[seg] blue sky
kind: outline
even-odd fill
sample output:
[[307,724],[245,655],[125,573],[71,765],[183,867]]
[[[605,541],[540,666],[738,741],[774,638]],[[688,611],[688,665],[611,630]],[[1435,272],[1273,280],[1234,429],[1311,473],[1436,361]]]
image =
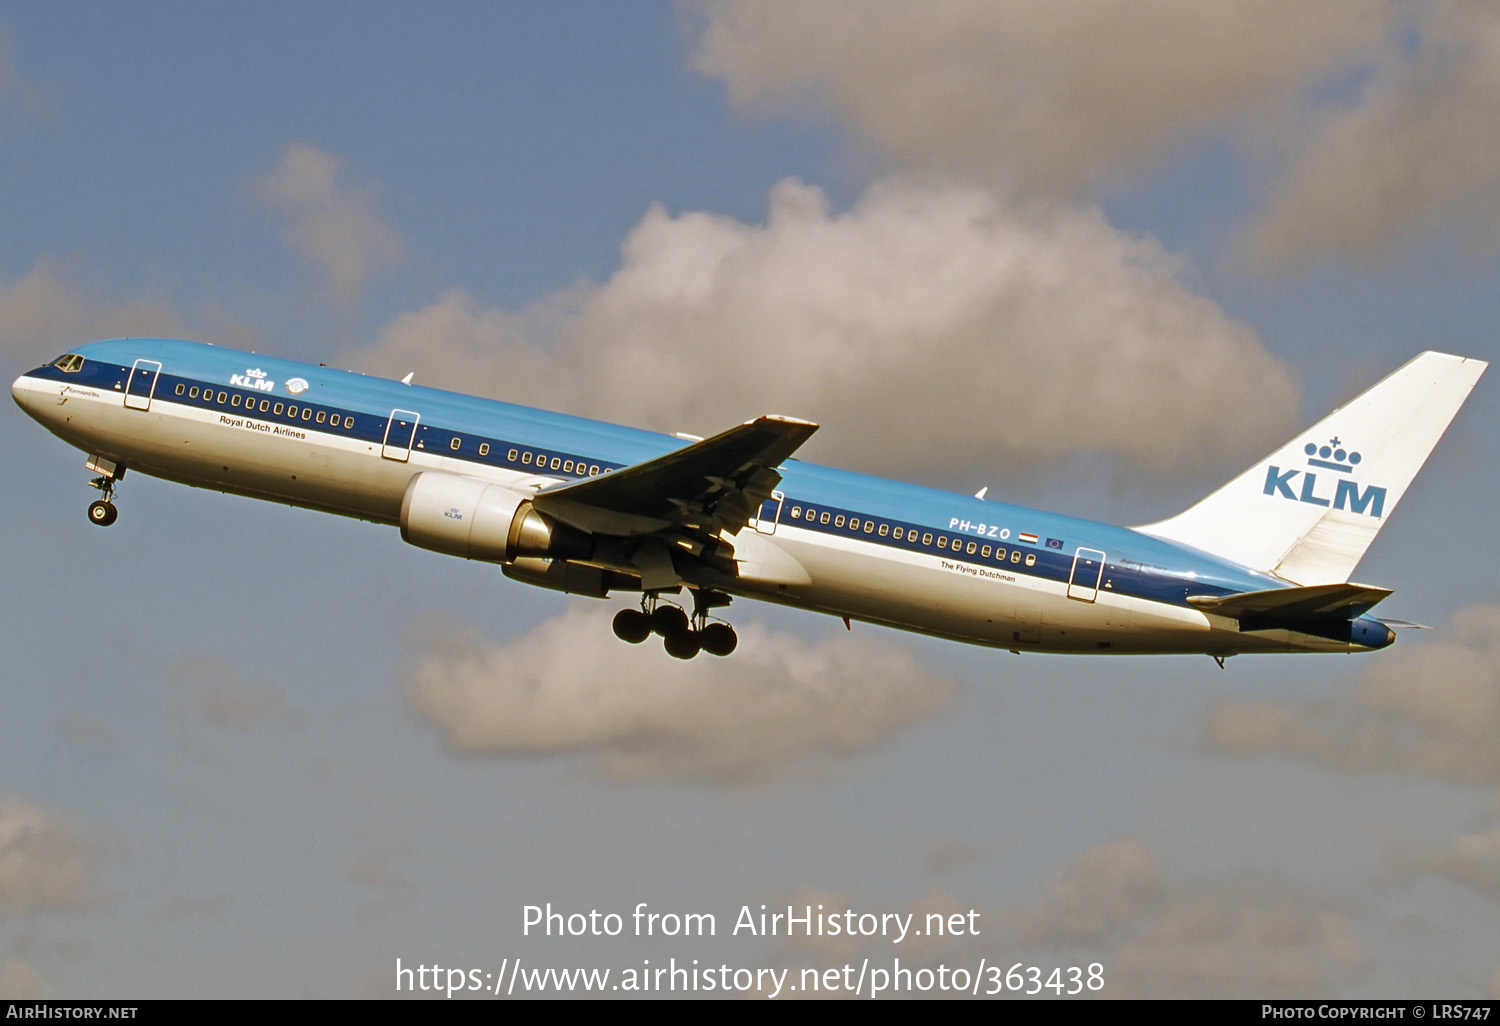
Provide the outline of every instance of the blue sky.
[[[1494,358],[1500,173],[1493,67],[1500,17],[1456,4],[1329,3],[1277,20],[1249,1],[1100,11],[1091,5],[772,4],[0,5],[0,351],[12,376],[93,337],[159,332],[349,366],[647,426],[706,434],[765,411],[819,420],[808,458],[1129,524],[1169,515],[1423,348]],[[1107,995],[1500,996],[1500,617],[1489,523],[1499,423],[1485,378],[1355,576],[1397,590],[1381,611],[1435,626],[1376,656],[1097,660],[1012,656],[772,609],[734,607],[744,642],[732,660],[684,664],[615,643],[605,622],[614,608],[521,588],[493,570],[406,548],[390,529],[129,477],[111,530],[89,528],[84,461],[13,409],[0,420],[5,479],[0,747],[0,996],[395,996],[395,964],[636,967],[673,956],[751,968],[871,963],[1104,965]],[[980,910],[982,935],[906,948],[726,936],[739,906],[790,902],[878,912]],[[522,907],[549,902],[566,910],[715,912],[721,935],[705,940],[522,937]]]

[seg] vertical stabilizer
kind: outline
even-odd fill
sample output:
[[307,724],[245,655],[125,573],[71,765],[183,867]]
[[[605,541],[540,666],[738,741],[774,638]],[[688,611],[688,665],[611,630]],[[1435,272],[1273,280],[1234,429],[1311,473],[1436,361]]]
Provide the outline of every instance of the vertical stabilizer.
[[1485,361],[1426,351],[1189,509],[1169,519],[1134,529],[1163,539],[1195,547],[1254,569],[1272,572],[1291,582],[1310,585],[1346,581],[1486,368]]

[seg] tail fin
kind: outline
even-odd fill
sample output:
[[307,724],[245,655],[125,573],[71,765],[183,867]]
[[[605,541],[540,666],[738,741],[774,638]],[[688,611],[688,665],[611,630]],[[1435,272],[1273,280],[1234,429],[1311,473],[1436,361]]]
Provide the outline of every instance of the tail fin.
[[1486,368],[1486,361],[1426,351],[1183,513],[1135,529],[1166,540],[1192,546],[1256,570],[1265,570],[1297,584],[1320,584],[1346,581]]

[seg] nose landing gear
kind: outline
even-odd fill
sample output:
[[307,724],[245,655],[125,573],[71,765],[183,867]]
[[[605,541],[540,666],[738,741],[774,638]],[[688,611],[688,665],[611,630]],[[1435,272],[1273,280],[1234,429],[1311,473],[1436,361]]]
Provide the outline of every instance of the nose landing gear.
[[88,521],[96,526],[107,527],[113,524],[118,516],[118,511],[112,500],[119,480],[123,478],[126,468],[111,461],[98,456],[91,456],[86,465],[88,469],[101,475],[90,480],[90,486],[101,492],[103,497],[90,503],[88,510]]
[[701,651],[716,656],[728,656],[737,647],[737,634],[727,622],[709,620],[709,612],[712,608],[729,605],[730,596],[702,590],[693,591],[695,612],[690,616],[680,607],[659,602],[659,595],[653,592],[643,595],[641,610],[625,609],[616,614],[612,624],[616,636],[630,644],[639,644],[653,633],[661,636],[667,653],[677,659],[691,659]]

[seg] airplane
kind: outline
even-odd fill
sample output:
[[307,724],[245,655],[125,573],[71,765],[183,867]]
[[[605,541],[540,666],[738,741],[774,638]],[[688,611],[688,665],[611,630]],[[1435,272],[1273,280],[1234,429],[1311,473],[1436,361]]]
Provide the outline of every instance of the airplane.
[[14,380],[11,393],[24,412],[83,453],[100,497],[88,506],[89,522],[108,527],[118,517],[114,499],[128,470],[176,482],[398,526],[405,542],[436,552],[497,564],[510,579],[575,595],[640,594],[639,606],[618,611],[612,629],[626,643],[658,635],[672,657],[728,656],[738,645],[734,628],[714,614],[738,597],[765,600],[834,616],[1017,652],[1210,655],[1222,666],[1229,655],[1259,652],[1368,652],[1387,647],[1406,623],[1367,615],[1391,590],[1350,582],[1352,572],[1488,365],[1481,360],[1425,351],[1185,511],[1154,523],[1124,528],[987,500],[806,463],[793,456],[819,425],[789,416],[763,415],[708,438],[666,435],[422,386],[195,342],[136,338],[86,344]]

